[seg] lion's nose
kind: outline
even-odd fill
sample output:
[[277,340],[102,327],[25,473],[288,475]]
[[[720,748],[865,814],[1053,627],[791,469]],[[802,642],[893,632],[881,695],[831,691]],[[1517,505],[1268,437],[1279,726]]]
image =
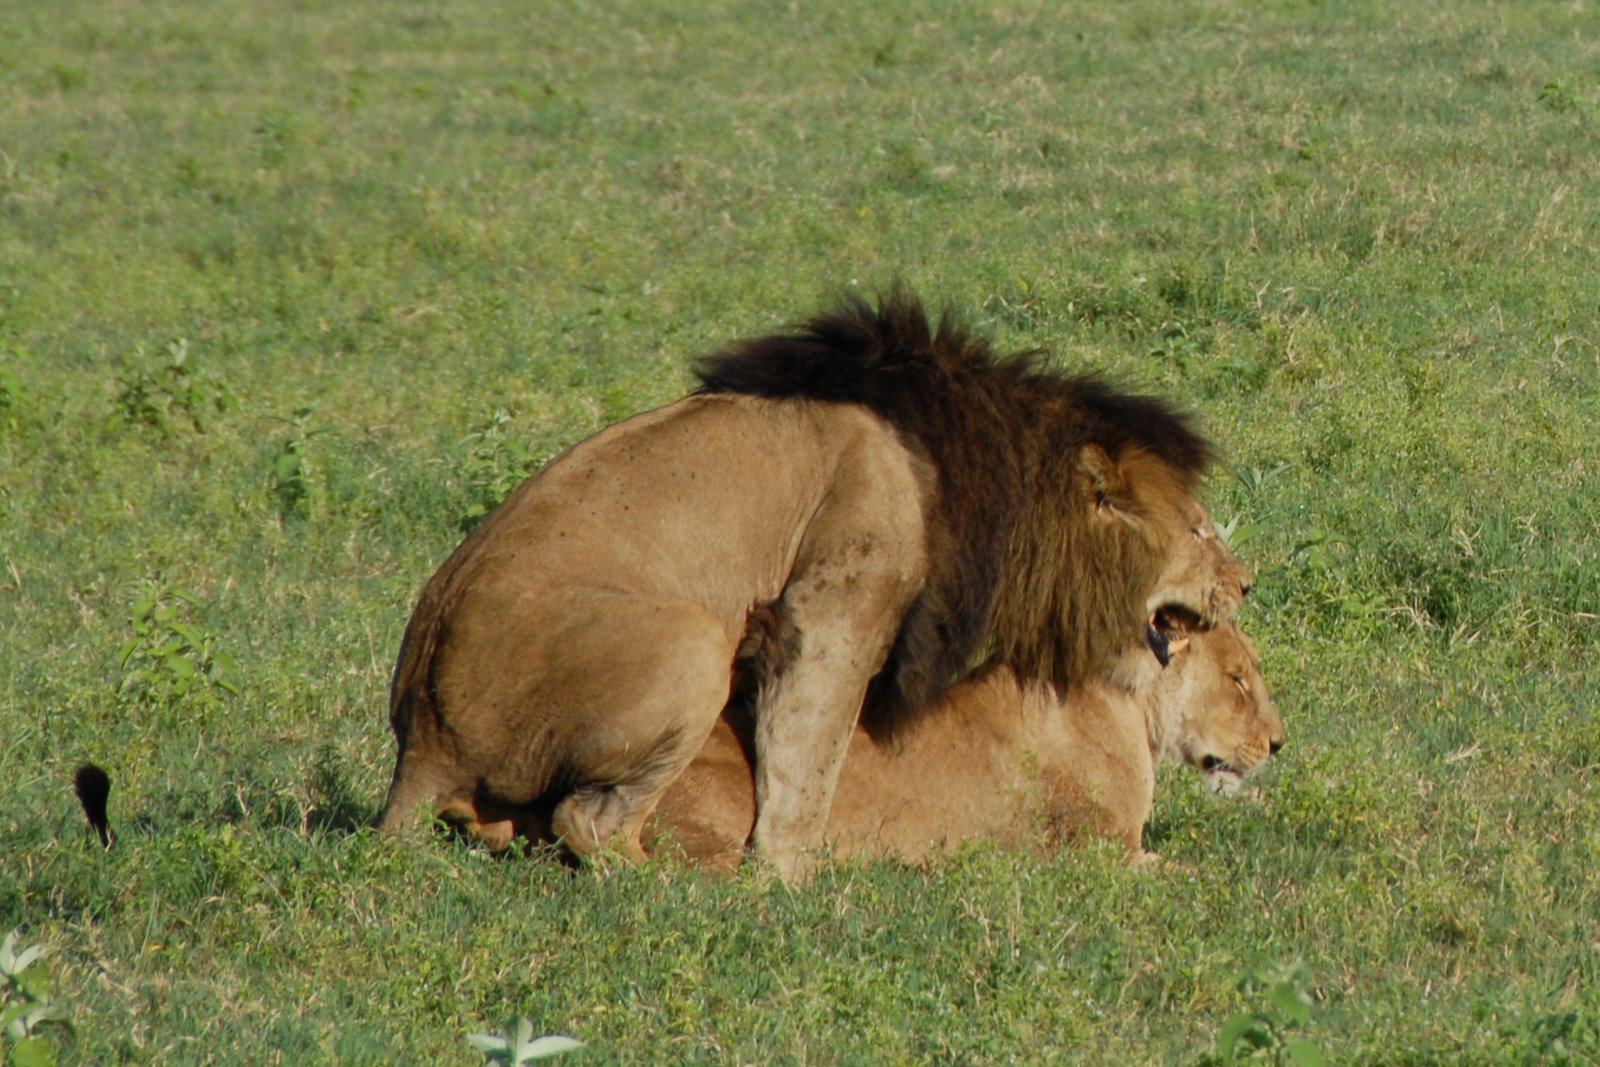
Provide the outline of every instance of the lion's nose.
[[1285,739],[1272,739],[1269,743],[1270,753],[1274,755],[1280,751],[1285,743]]
[[1241,592],[1241,597],[1247,597],[1250,593],[1253,585],[1248,581],[1243,581],[1240,586]]

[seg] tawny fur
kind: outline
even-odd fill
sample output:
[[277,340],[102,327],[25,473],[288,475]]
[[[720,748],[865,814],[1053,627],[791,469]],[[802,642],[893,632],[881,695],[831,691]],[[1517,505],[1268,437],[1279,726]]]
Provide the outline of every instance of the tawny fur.
[[[1014,846],[1050,847],[1091,839],[1112,839],[1141,857],[1142,833],[1152,805],[1157,761],[1186,763],[1211,775],[1244,775],[1284,743],[1284,728],[1264,681],[1253,649],[1232,623],[1195,635],[1165,670],[1152,670],[1142,649],[1130,652],[1131,667],[1149,679],[1134,691],[1099,680],[1074,687],[1063,702],[1039,684],[1023,685],[1004,667],[951,689],[933,712],[902,731],[893,744],[878,743],[862,728],[853,737],[828,820],[826,838],[833,857],[892,857],[915,861],[970,840],[987,839]],[[720,722],[692,764],[665,794],[647,831],[647,850],[723,871],[738,865],[755,814],[746,725],[732,712]]]
[[[842,391],[825,395],[790,374],[781,388],[747,387],[706,372],[704,393],[612,426],[556,458],[495,511],[427,583],[407,630],[391,688],[391,719],[400,752],[381,827],[412,826],[423,804],[495,841],[517,832],[557,835],[578,855],[608,847],[639,855],[639,830],[661,794],[696,754],[729,700],[736,661],[752,639],[771,650],[752,675],[757,813],[747,847],[787,877],[803,872],[820,837],[844,752],[873,678],[889,726],[914,722],[987,654],[1025,679],[1057,687],[1112,671],[1115,649],[1137,641],[1151,612],[1168,603],[1207,620],[1230,617],[1244,591],[1243,570],[1215,539],[1200,547],[1210,524],[1192,491],[1209,452],[1183,419],[1153,399],[1124,396],[1091,379],[1063,379],[1002,359],[947,325],[935,334],[914,302],[898,297],[876,312],[861,305],[815,321],[806,352],[830,363]],[[794,355],[790,336],[758,342],[716,365],[749,373]],[[916,421],[903,410],[907,397],[942,410],[940,419]]]

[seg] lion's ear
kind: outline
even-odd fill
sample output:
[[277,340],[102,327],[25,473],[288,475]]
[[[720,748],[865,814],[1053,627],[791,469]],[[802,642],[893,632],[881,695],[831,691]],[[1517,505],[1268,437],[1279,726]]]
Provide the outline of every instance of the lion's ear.
[[1096,514],[1105,519],[1118,518],[1128,520],[1134,518],[1130,513],[1131,496],[1129,484],[1118,464],[1098,445],[1090,443],[1080,449],[1078,460],[1079,471]]

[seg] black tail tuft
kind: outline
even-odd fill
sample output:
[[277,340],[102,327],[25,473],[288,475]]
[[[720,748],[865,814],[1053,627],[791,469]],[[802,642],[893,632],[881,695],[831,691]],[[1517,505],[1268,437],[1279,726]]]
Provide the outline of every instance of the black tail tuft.
[[110,827],[108,816],[108,799],[111,786],[109,775],[101,768],[92,764],[84,764],[77,769],[74,779],[74,788],[90,824],[98,835],[103,847],[109,849],[117,838]]

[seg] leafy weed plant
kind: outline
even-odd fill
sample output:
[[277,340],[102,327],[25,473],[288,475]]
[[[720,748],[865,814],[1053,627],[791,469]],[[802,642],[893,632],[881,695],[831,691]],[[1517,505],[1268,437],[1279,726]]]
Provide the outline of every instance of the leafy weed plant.
[[464,533],[471,530],[538,468],[538,461],[530,448],[512,435],[513,418],[503,410],[495,410],[480,428],[465,436],[460,443],[466,454],[460,469],[470,497],[470,501],[458,524]]
[[1314,1001],[1306,986],[1304,965],[1270,965],[1251,972],[1239,981],[1239,991],[1247,997],[1260,999],[1260,1007],[1233,1015],[1222,1025],[1217,1042],[1219,1062],[1225,1064],[1262,1062],[1281,1067],[1324,1067],[1328,1058],[1315,1042],[1298,1034],[1310,1025]]
[[170,706],[186,699],[203,706],[215,706],[224,694],[238,696],[240,671],[232,655],[222,648],[219,637],[200,620],[205,607],[198,597],[185,589],[154,583],[143,584],[127,618],[132,634],[117,651],[117,663],[121,676],[116,692],[123,698]]
[[128,423],[169,434],[181,423],[196,432],[204,433],[208,418],[233,410],[237,405],[236,400],[219,375],[201,368],[193,358],[189,340],[179,339],[167,345],[163,357],[133,371],[128,377],[121,379],[115,402],[116,413]]
[[509,1067],[522,1067],[527,1064],[584,1048],[584,1042],[562,1035],[535,1036],[532,1024],[524,1017],[519,1016],[503,1033],[476,1033],[468,1036],[467,1041],[472,1047],[483,1055],[487,1063]]
[[19,931],[13,930],[0,944],[0,1050],[8,1067],[54,1067],[56,1060],[55,1049],[45,1024],[65,1020],[65,1011],[52,1000],[52,983],[40,961],[47,951],[43,946],[19,947]]
[[280,443],[273,457],[271,472],[271,487],[280,517],[286,520],[305,520],[311,518],[315,491],[315,476],[310,447],[313,437],[328,432],[328,427],[311,427],[308,422],[316,410],[310,406],[300,406],[287,418],[279,420],[287,424],[289,431]]

